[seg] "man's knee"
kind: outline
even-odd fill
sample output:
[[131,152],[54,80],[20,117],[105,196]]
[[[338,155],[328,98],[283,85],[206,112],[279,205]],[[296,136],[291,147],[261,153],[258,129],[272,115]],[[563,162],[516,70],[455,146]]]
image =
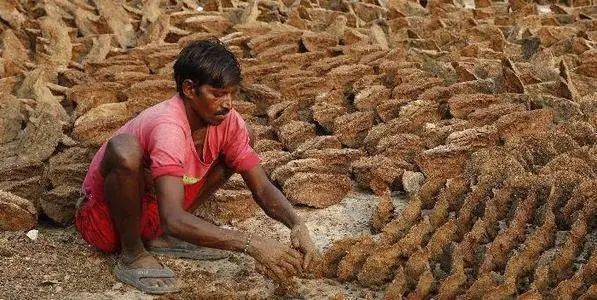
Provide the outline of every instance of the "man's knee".
[[142,166],[143,152],[139,143],[136,137],[128,134],[121,134],[112,138],[107,142],[101,169],[106,173],[115,170],[130,172],[139,172]]

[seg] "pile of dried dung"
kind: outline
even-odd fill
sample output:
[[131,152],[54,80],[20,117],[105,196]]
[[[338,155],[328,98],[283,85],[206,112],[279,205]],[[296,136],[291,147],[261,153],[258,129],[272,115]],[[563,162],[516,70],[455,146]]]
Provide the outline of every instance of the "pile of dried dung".
[[[382,200],[370,223],[378,235],[339,240],[325,253],[324,275],[386,288],[386,298],[466,297],[596,297],[594,227],[597,157],[596,16],[589,0],[547,5],[520,1],[350,1],[195,1],[81,0],[36,2],[10,0],[0,6],[0,172],[1,206],[7,208],[0,218],[2,229],[26,229],[34,226],[37,216],[43,214],[60,223],[70,223],[84,171],[97,147],[136,113],[175,94],[172,66],[179,50],[193,40],[218,37],[238,56],[245,78],[235,105],[256,133],[255,149],[261,154],[266,172],[293,203],[315,207],[334,205],[356,186],[373,191]],[[202,208],[202,216],[224,223],[251,217],[255,207],[247,188],[236,184],[227,187]],[[395,211],[387,195],[393,191],[407,192],[411,200],[402,212]]]

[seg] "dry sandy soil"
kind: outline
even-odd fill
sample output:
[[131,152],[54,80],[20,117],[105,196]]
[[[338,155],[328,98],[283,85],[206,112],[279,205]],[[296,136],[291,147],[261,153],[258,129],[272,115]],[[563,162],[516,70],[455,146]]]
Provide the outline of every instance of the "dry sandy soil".
[[[81,239],[73,226],[66,228],[57,228],[47,223],[38,227],[39,233],[37,240],[33,241],[26,236],[24,232],[0,232],[0,299],[150,299],[153,298],[118,282],[111,273],[115,257],[102,254],[94,250]],[[197,261],[160,257],[162,261],[176,272],[183,286],[182,293],[160,297],[166,299],[210,298],[217,299],[256,299],[278,297],[274,293],[276,286],[269,280],[255,272],[253,259],[239,254],[235,254],[228,259],[214,262]],[[298,212],[306,221],[319,247],[324,250],[330,242],[344,237],[370,233],[368,221],[377,204],[377,198],[364,193],[352,192],[339,204],[323,209],[298,208]],[[282,298],[317,299],[339,297],[343,295],[348,299],[359,298],[381,298],[381,292],[362,288],[355,283],[342,283],[329,279],[298,279],[298,292],[291,296],[287,295]],[[288,229],[261,213],[257,216],[235,225],[239,230],[254,231],[263,236],[275,238],[288,243]],[[399,211],[404,205],[403,197],[398,195],[393,198],[395,205]]]

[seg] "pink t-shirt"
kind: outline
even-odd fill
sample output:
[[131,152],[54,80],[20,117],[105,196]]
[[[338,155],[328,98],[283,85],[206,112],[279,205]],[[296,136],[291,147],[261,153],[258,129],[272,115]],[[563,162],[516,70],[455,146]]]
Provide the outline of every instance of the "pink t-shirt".
[[[187,120],[183,101],[177,94],[171,98],[145,110],[114,133],[114,135],[126,133],[137,137],[140,145],[144,152],[145,162],[145,167],[150,170],[153,179],[166,175],[182,177],[185,188],[185,198],[189,197],[188,188],[201,180],[216,159],[221,158],[226,165],[237,172],[249,170],[261,161],[249,144],[249,137],[245,122],[236,110],[231,110],[220,125],[214,126],[208,126],[201,155],[197,153],[192,137],[190,126]],[[105,142],[93,158],[83,184],[83,190],[85,194],[103,198],[103,178],[99,171],[101,161],[104,155],[106,144]]]

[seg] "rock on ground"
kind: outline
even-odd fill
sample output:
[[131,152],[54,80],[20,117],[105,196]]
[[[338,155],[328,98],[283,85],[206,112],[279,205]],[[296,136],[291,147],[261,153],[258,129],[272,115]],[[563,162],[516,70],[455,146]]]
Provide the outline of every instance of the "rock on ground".
[[29,201],[25,199],[4,191],[0,191],[0,230],[15,231],[28,230],[35,227],[37,223],[37,212],[33,204]]
[[326,207],[340,202],[343,198],[352,188],[352,183],[349,177],[345,175],[331,174],[305,173],[296,173],[285,182],[283,190],[290,202],[297,204],[301,204],[318,208]]

